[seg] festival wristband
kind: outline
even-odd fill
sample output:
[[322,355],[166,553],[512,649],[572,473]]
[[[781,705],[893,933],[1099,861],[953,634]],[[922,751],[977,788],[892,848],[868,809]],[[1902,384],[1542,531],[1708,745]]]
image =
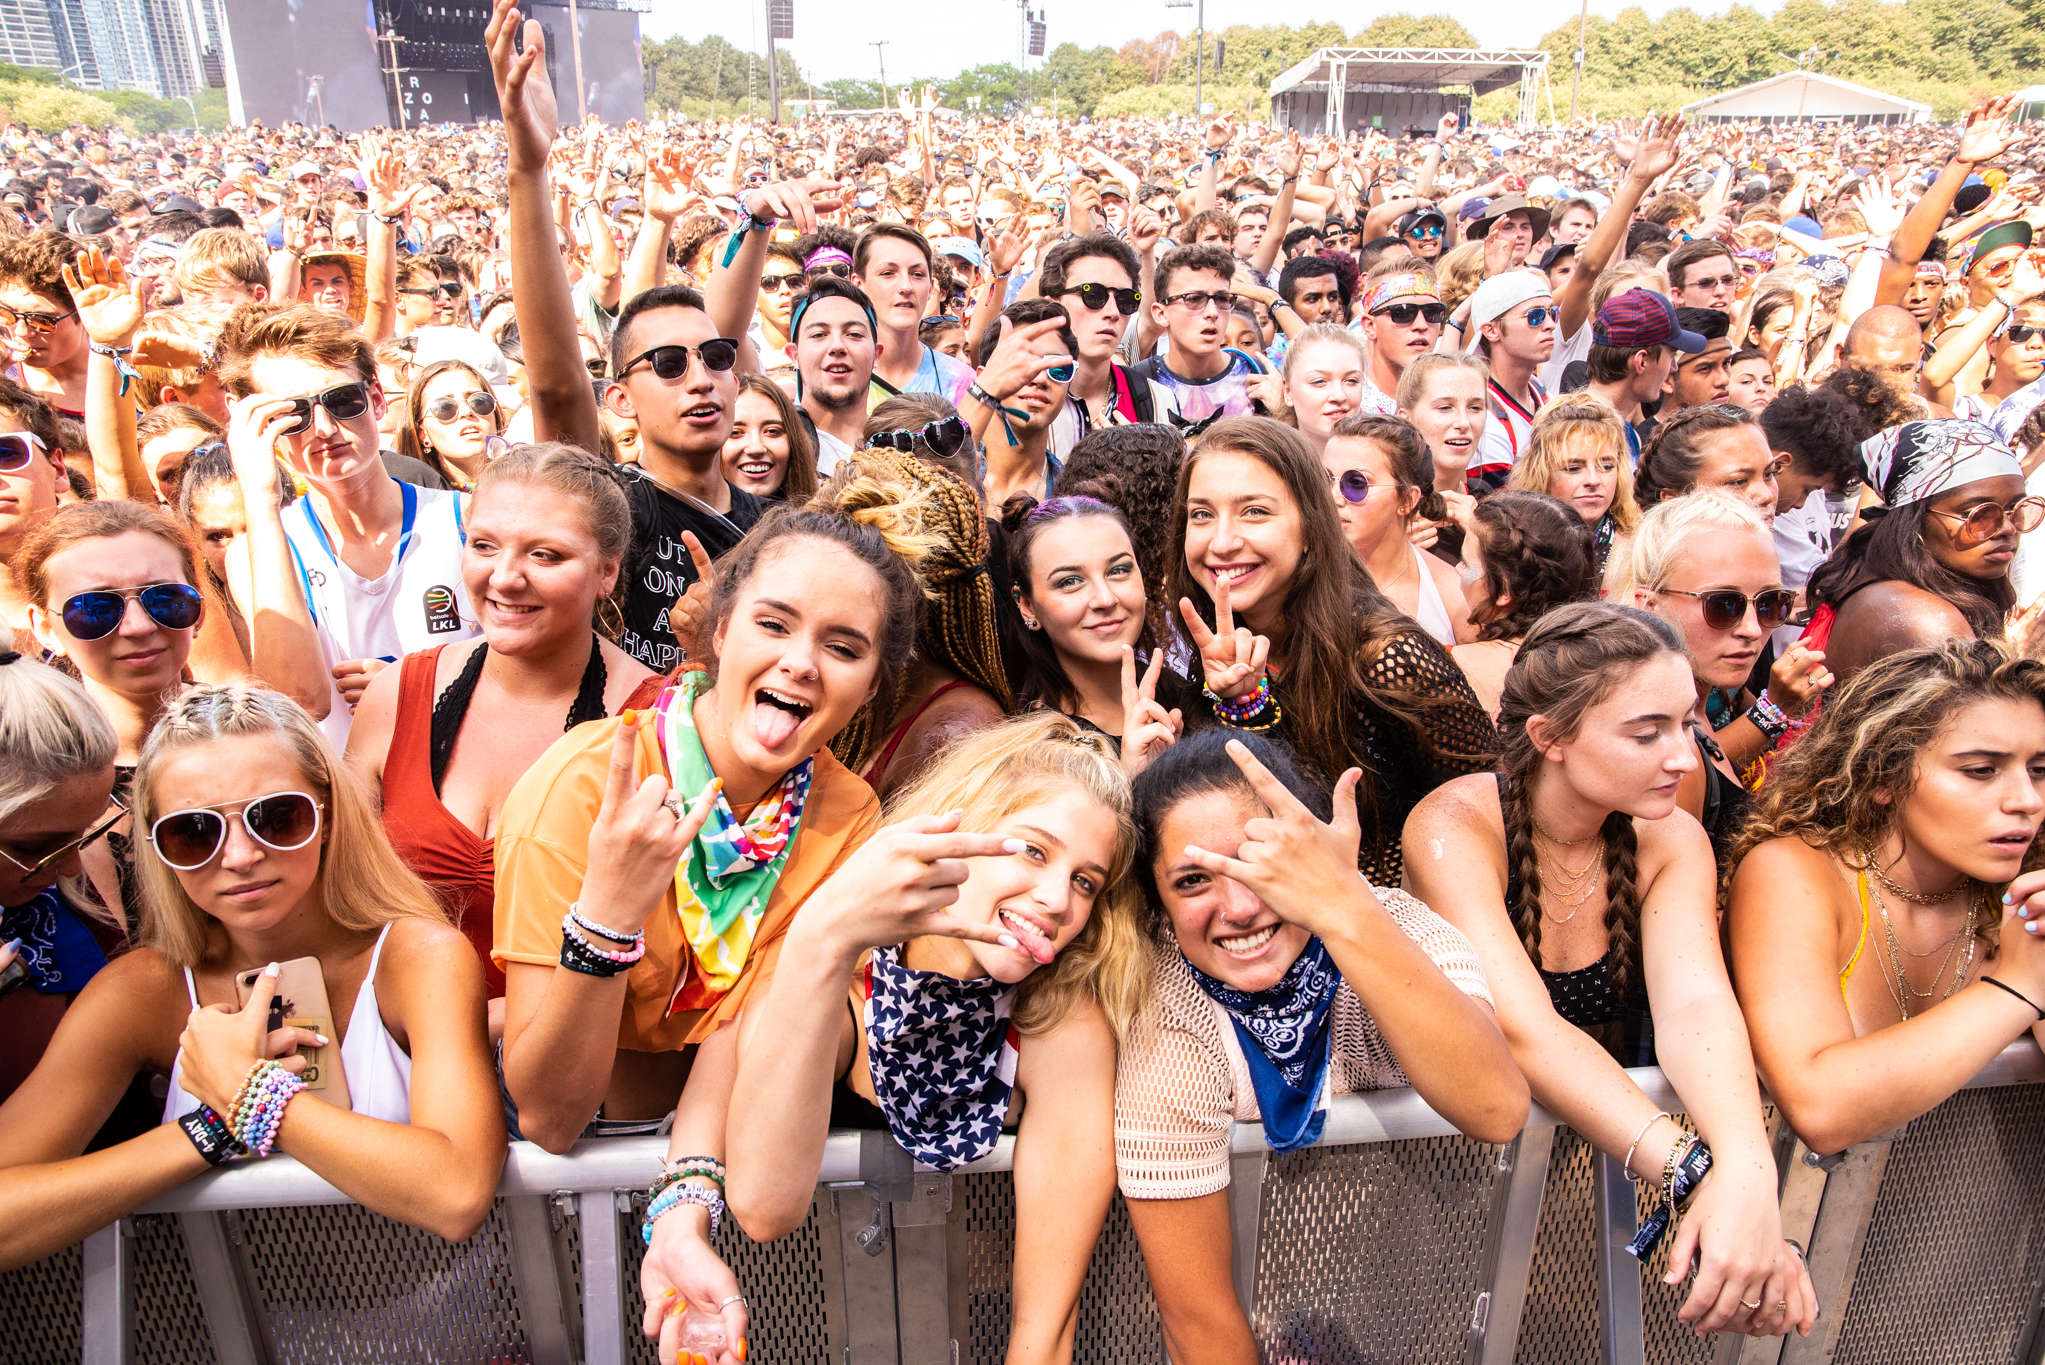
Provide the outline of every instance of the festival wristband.
[[181,1117],[178,1122],[201,1156],[209,1166],[218,1166],[233,1157],[246,1154],[246,1150],[237,1139],[225,1120],[209,1107],[202,1104],[196,1110]]
[[1778,742],[1794,725],[1793,720],[1774,703],[1764,690],[1745,714],[1747,719],[1766,737],[1772,742]]

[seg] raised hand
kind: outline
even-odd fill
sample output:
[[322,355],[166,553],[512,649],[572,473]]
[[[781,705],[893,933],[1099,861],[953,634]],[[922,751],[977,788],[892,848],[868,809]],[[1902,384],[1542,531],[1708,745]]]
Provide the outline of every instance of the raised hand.
[[1163,668],[1164,650],[1155,651],[1139,683],[1134,649],[1124,644],[1121,651],[1121,690],[1124,715],[1121,745],[1121,762],[1125,772],[1132,780],[1183,734],[1183,717],[1177,707],[1168,711],[1156,701],[1156,689]]
[[938,935],[1020,948],[1019,940],[997,924],[965,920],[949,912],[970,872],[967,859],[1019,855],[1028,847],[1022,840],[999,835],[958,831],[961,811],[913,817],[882,829],[858,849],[812,897],[791,931],[790,949],[797,947],[797,933],[805,944],[842,960],[848,971],[858,955],[873,947],[903,943],[922,935]]
[[388,217],[396,216],[408,205],[417,188],[407,190],[404,185],[403,165],[400,157],[385,149],[372,149],[372,144],[365,142],[363,158],[359,170],[367,187],[369,210],[372,214]]
[[1290,129],[1286,135],[1286,139],[1274,153],[1275,164],[1283,177],[1292,178],[1299,174],[1304,155],[1300,135],[1296,129]]
[[62,267],[62,279],[71,293],[81,323],[92,341],[105,346],[125,346],[139,325],[144,311],[142,291],[146,281],[139,279],[130,282],[118,258],[110,257],[95,247],[78,252],[74,264]]
[[1644,123],[1635,141],[1635,147],[1631,155],[1624,158],[1630,162],[1629,173],[1640,180],[1652,182],[1671,169],[1677,160],[1679,143],[1685,120],[1681,112],[1651,116]]
[[1355,795],[1361,769],[1348,768],[1334,785],[1331,822],[1320,821],[1239,740],[1228,743],[1228,750],[1268,812],[1244,823],[1244,839],[1233,858],[1189,845],[1184,855],[1208,871],[1240,883],[1264,901],[1281,918],[1319,936],[1354,920],[1358,898],[1373,895],[1357,868],[1360,832]]
[[1448,112],[1443,114],[1438,122],[1436,133],[1438,140],[1445,142],[1458,133],[1460,126],[1459,116],[1454,112]]
[[697,174],[698,163],[686,159],[680,150],[669,146],[647,155],[642,197],[645,214],[650,217],[670,221],[683,215],[695,196],[689,189]]
[[605,923],[633,933],[658,909],[688,846],[705,821],[723,782],[714,776],[685,811],[671,795],[667,778],[658,772],[636,781],[634,775],[640,718],[628,710],[622,718],[614,741],[601,805],[587,842],[587,870],[582,889],[583,903],[605,907]]
[[[542,26],[535,20],[523,20],[513,0],[493,0],[492,16],[484,35],[500,104],[512,173],[531,173],[543,170],[559,131],[558,104],[548,76],[545,59],[546,41]],[[514,50],[523,26],[523,52]]]
[[1862,180],[1856,190],[1856,198],[1862,215],[1869,225],[1870,240],[1875,241],[1887,240],[1900,226],[1905,213],[1885,176],[1877,175]]
[[755,217],[787,222],[799,232],[806,234],[816,230],[820,214],[834,212],[844,206],[840,183],[820,176],[810,176],[799,179],[779,182],[745,192],[740,201]]
[[1213,590],[1217,625],[1210,630],[1189,598],[1180,598],[1180,609],[1191,639],[1200,653],[1206,689],[1228,701],[1254,690],[1264,675],[1270,647],[1270,640],[1251,631],[1247,626],[1236,626],[1230,604],[1229,579],[1217,578]]
[[1206,129],[1204,135],[1205,146],[1211,150],[1225,150],[1234,139],[1235,129],[1232,115],[1224,115],[1213,120]]
[[1057,334],[1067,323],[1061,315],[1017,327],[1009,317],[998,318],[1000,335],[995,349],[979,372],[978,383],[983,390],[1000,401],[1005,401],[1028,386],[1047,370],[1073,359],[1064,352]]
[[2021,142],[2023,137],[2018,127],[2009,117],[2016,103],[2015,95],[1992,98],[1971,110],[1966,118],[1954,159],[1974,165],[1994,160]]
[[693,531],[683,531],[681,539],[698,575],[669,611],[669,629],[683,648],[685,659],[705,659],[709,658],[712,629],[712,607],[716,578],[714,563]]
[[1165,225],[1161,217],[1149,209],[1139,206],[1131,209],[1124,238],[1141,258],[1154,253],[1164,233]]
[[1798,641],[1772,664],[1766,694],[1777,707],[1792,718],[1800,718],[1808,713],[1820,697],[1835,681],[1833,673],[1824,666],[1825,654]]

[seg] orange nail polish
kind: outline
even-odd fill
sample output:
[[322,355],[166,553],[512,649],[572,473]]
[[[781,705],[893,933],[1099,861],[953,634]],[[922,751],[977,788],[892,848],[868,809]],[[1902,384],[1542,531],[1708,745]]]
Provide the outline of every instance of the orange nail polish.
[[670,1312],[670,1316],[682,1316],[687,1310],[688,1305],[685,1299],[676,1303]]
[[738,1342],[734,1353],[739,1361],[744,1362],[747,1358],[747,1343],[745,1338],[741,1337]]
[[679,1291],[675,1288],[671,1287],[662,1293],[662,1299],[671,1299],[675,1297]]
[[622,723],[627,726],[631,726],[635,724],[636,718],[636,711],[628,709],[621,713],[620,719]]

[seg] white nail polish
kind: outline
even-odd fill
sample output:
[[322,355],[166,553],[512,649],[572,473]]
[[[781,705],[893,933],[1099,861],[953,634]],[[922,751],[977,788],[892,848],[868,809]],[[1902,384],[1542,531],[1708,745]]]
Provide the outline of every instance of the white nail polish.
[[270,962],[265,969],[265,975],[273,979],[281,976],[281,967],[279,963],[275,962]]
[[1010,935],[1004,934],[997,940],[1001,946],[1013,949],[1019,948],[1019,943],[1017,939]]
[[1018,854],[1024,852],[1027,846],[1023,840],[1012,838],[1003,839],[1002,847],[1004,851],[1011,854]]

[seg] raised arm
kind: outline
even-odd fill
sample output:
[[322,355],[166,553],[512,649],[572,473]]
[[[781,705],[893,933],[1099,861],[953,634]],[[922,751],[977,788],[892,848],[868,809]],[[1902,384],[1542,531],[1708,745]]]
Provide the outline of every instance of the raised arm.
[[[2011,114],[2016,98],[2011,96],[1988,100],[1967,113],[1956,152],[1890,238],[1889,253],[1873,302],[1901,304],[1930,241],[1938,232],[1960,189],[1979,164],[1993,160],[2023,140]],[[1792,211],[1785,206],[1785,218]]]
[[333,692],[315,624],[300,586],[300,572],[281,523],[276,460],[272,454],[293,418],[289,399],[254,395],[232,401],[228,444],[243,505],[248,532],[229,553],[242,552],[247,563],[246,597],[238,603],[250,631],[250,673],[298,702],[317,720],[328,715]]
[[63,277],[92,345],[118,351],[119,360],[94,349],[89,358],[85,426],[98,495],[107,499],[131,498],[152,505],[159,501],[159,491],[138,453],[135,400],[126,394],[130,382],[120,369],[128,360],[143,316],[142,281],[130,282],[119,260],[92,249],[79,252],[73,266],[63,266]]
[[1278,149],[1275,157],[1281,176],[1280,189],[1270,212],[1270,223],[1250,264],[1260,278],[1268,274],[1278,257],[1284,237],[1292,221],[1303,152],[1298,131],[1289,129],[1286,142]]
[[405,189],[401,158],[365,138],[360,172],[368,189],[367,256],[368,296],[365,309],[364,329],[374,344],[395,335],[396,327],[396,241],[400,219],[411,196]]
[[512,0],[496,0],[485,36],[503,116],[509,156],[507,232],[519,323],[534,414],[536,441],[561,440],[594,452],[601,448],[601,428],[595,398],[581,353],[570,290],[561,259],[548,188],[547,159],[558,130],[557,104],[547,75],[544,32],[537,21],[523,21],[523,52],[516,50],[522,17]]
[[1556,299],[1561,312],[1559,336],[1571,336],[1589,320],[1591,299],[1596,280],[1623,247],[1633,213],[1657,178],[1673,166],[1684,121],[1681,113],[1651,118],[1640,134],[1632,161],[1614,194],[1612,203],[1589,237],[1578,249],[1577,266]]

